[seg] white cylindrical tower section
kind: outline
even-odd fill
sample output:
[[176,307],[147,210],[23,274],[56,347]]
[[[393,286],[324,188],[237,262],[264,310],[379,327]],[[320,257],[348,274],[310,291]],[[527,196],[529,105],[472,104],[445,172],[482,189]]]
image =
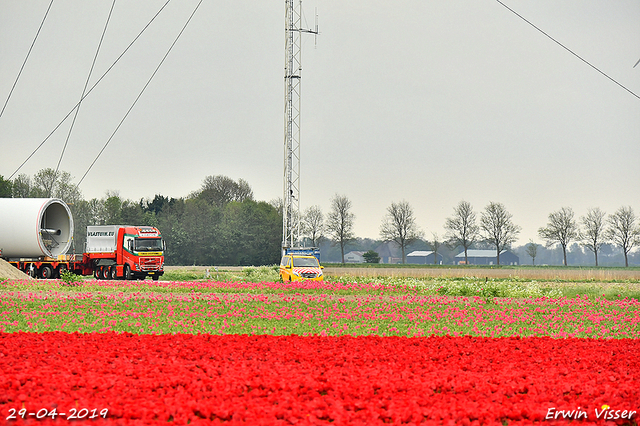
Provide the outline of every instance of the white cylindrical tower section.
[[66,203],[60,199],[50,198],[0,198],[0,249],[4,258],[34,258],[44,256],[55,258],[66,253],[71,244],[73,236],[73,220],[71,212]]

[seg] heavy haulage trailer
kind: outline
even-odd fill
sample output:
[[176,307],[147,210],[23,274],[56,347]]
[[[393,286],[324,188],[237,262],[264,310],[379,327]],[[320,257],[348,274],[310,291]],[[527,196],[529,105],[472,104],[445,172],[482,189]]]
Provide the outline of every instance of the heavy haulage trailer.
[[153,227],[116,225],[88,226],[86,246],[83,254],[68,254],[73,241],[74,225],[70,209],[62,200],[53,198],[26,198],[22,199],[0,198],[0,257],[24,272],[35,278],[58,278],[66,269],[78,275],[93,275],[99,279],[144,279],[150,276],[154,281],[164,274],[164,242],[158,229]]

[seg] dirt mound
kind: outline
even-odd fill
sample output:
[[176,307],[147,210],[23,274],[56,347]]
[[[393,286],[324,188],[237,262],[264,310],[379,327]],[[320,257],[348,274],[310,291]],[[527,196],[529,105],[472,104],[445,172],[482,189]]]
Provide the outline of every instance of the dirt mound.
[[24,273],[7,262],[1,259],[0,260],[0,281],[5,279],[16,280],[32,279],[31,277]]

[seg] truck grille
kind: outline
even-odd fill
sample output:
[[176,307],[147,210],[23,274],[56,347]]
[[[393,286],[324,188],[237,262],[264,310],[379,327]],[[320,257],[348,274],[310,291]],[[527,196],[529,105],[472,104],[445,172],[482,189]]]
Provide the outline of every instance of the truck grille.
[[300,275],[304,278],[316,278],[317,274],[315,273],[314,273],[305,272]]
[[159,257],[145,257],[140,259],[140,264],[139,262],[140,270],[143,271],[156,271],[160,270],[162,265],[161,262],[161,258]]

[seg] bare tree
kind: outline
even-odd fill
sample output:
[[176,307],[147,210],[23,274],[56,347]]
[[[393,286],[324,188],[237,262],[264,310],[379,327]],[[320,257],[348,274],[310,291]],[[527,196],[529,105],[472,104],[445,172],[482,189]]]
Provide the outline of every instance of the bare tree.
[[353,231],[355,216],[350,210],[352,206],[351,202],[347,197],[336,194],[331,200],[331,210],[328,214],[325,228],[333,239],[335,244],[339,244],[341,249],[341,258],[343,264],[344,262],[344,251],[346,244],[355,239],[355,235]]
[[69,204],[74,204],[83,200],[83,196],[77,185],[72,182],[73,177],[68,172],[62,171],[58,171],[54,188],[54,196],[63,200]]
[[31,196],[39,198],[49,198],[54,196],[54,187],[56,184],[56,173],[54,169],[50,168],[40,169],[34,176],[33,179],[33,184],[31,188]]
[[598,267],[598,253],[602,245],[606,240],[605,218],[606,214],[605,212],[598,208],[590,208],[587,213],[587,215],[582,217],[581,221],[583,229],[581,237],[582,237],[582,245],[594,253],[595,257],[595,266]]
[[531,240],[530,240],[526,247],[525,251],[532,259],[532,265],[535,266],[535,259],[537,256],[537,244],[536,244]]
[[609,226],[607,233],[608,238],[621,247],[624,253],[625,263],[625,267],[628,267],[628,254],[633,247],[640,245],[640,228],[637,223],[637,219],[633,210],[630,206],[626,207],[622,207],[608,217]]
[[269,201],[269,204],[275,208],[277,212],[281,215],[283,214],[283,205],[284,207],[283,199],[279,197]]
[[575,219],[573,210],[569,207],[563,207],[558,211],[550,213],[548,217],[549,220],[547,226],[539,228],[538,233],[540,237],[546,241],[547,248],[557,243],[561,245],[563,252],[563,261],[565,266],[567,266],[567,248],[570,242],[581,237],[578,225]]
[[402,255],[402,263],[404,264],[406,260],[406,250],[407,246],[413,243],[422,237],[422,233],[416,223],[414,213],[412,208],[408,202],[404,200],[398,203],[392,203],[387,209],[387,213],[384,218],[380,228],[380,236],[385,241],[393,241],[400,247]]
[[432,233],[432,237],[430,241],[428,241],[428,242],[431,247],[434,254],[434,265],[437,264],[437,258],[438,250],[441,245],[441,242],[437,233]]
[[447,231],[445,238],[449,241],[451,245],[460,245],[464,248],[465,258],[465,264],[469,263],[467,253],[469,248],[472,246],[479,236],[479,228],[476,222],[476,215],[470,203],[462,200],[454,209],[454,215],[446,220],[444,227]]
[[31,179],[28,175],[24,174],[19,174],[12,182],[12,198],[27,198],[31,197],[31,188],[32,186]]
[[312,246],[317,247],[319,240],[323,237],[324,229],[324,216],[319,206],[315,205],[308,208],[303,215],[302,221],[301,223],[304,235],[308,237],[312,242]]
[[[38,171],[34,176],[32,181],[24,175],[20,175],[14,182],[17,191],[24,192],[20,197],[42,197],[47,198],[52,197],[59,198],[70,204],[78,202],[82,199],[82,193],[74,183],[72,183],[73,178],[70,173],[63,171],[56,171],[50,168],[46,168]],[[18,178],[22,184],[20,187],[17,182]]]
[[500,265],[500,252],[508,247],[516,240],[521,228],[512,222],[512,215],[508,212],[503,204],[494,202],[490,202],[482,213],[480,225],[486,239],[496,247],[497,255],[497,264]]

